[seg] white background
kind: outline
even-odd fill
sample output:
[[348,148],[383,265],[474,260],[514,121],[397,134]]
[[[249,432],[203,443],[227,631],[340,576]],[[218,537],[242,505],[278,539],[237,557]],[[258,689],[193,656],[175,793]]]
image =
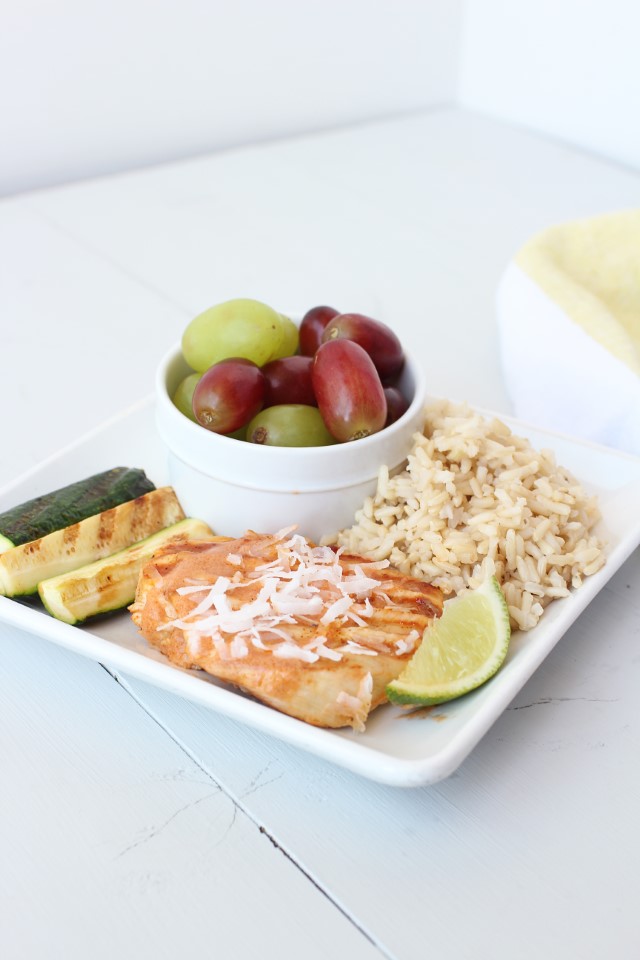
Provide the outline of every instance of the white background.
[[632,0],[477,0],[466,0],[462,34],[459,98],[462,105],[527,126],[635,168],[640,167],[640,57],[637,50],[640,33],[640,4]]
[[453,100],[457,78],[457,54],[460,37],[461,0],[229,0],[21,0],[4,4],[0,41],[0,195],[224,148],[416,109]]
[[455,102],[524,125],[633,166],[640,165],[640,136],[637,120],[640,97],[640,59],[637,54],[640,7],[634,0],[317,0],[180,0],[55,0],[0,0],[0,196],[227,148]]

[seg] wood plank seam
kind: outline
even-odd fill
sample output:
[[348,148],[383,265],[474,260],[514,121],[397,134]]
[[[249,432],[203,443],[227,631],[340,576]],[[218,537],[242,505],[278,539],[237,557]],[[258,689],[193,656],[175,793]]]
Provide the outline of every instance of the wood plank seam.
[[[319,881],[312,876],[290,851],[283,847],[264,824],[259,822],[248,806],[241,801],[271,780],[261,784],[256,783],[268,765],[255,777],[246,792],[237,797],[232,794],[218,781],[213,773],[160,719],[131,688],[124,675],[114,672],[102,663],[103,668],[140,707],[211,781],[214,785],[228,797],[234,805],[234,809],[240,811],[257,827],[259,832],[325,897],[340,914],[344,916],[373,947],[377,949],[386,960],[396,960],[395,956],[377,939],[351,914],[345,909]],[[147,837],[131,845],[135,846],[152,838]],[[186,806],[193,806],[208,797],[204,797]],[[169,819],[173,819],[186,808],[182,808]],[[232,828],[235,819],[234,815],[228,829]]]

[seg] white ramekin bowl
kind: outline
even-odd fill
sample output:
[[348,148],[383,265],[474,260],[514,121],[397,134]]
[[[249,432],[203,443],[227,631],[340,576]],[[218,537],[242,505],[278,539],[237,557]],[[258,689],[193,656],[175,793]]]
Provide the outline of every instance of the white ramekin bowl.
[[375,491],[379,467],[385,463],[391,472],[402,464],[411,448],[413,434],[423,428],[426,397],[423,373],[419,366],[408,357],[399,385],[410,402],[409,409],[394,424],[369,437],[352,442],[320,447],[291,448],[255,445],[210,432],[185,416],[174,406],[171,397],[180,382],[190,371],[177,345],[161,361],[156,373],[156,419],[158,431],[168,451],[169,479],[187,515],[205,520],[218,535],[241,536],[247,529],[266,534],[296,523],[299,532],[315,541],[351,524],[364,499]]

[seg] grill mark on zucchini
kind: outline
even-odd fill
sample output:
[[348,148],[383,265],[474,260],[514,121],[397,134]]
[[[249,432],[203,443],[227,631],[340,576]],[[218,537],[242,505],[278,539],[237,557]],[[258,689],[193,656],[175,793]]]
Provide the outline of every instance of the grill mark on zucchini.
[[20,504],[0,513],[0,554],[15,546],[36,540],[53,532],[73,525],[89,517],[154,491],[155,487],[141,468],[116,467]]
[[119,551],[185,518],[184,513],[172,488],[164,487],[106,511],[107,517],[103,514],[94,515],[69,528],[57,531],[35,541],[15,547],[0,554],[0,595],[21,596],[34,593],[40,581],[63,574]]
[[[64,544],[72,547],[79,535],[79,524],[77,523],[63,529],[63,540]],[[37,543],[40,543],[38,539]]]
[[191,518],[176,523],[117,553],[66,574],[42,581],[38,588],[41,600],[49,613],[58,619],[71,624],[83,621],[91,617],[121,609],[133,603],[140,572],[155,552],[169,546],[183,546],[193,539],[210,541],[213,537],[211,529],[202,521]]
[[[111,539],[115,521],[114,509],[103,512],[100,516],[100,525],[98,533],[98,542],[101,544],[107,543]],[[133,502],[137,503],[137,500]]]

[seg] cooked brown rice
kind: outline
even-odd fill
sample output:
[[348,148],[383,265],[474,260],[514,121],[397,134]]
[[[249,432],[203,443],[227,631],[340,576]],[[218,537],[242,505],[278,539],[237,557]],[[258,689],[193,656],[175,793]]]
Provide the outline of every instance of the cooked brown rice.
[[538,451],[497,419],[487,420],[466,406],[439,401],[427,407],[424,435],[417,435],[405,469],[390,478],[387,467],[380,468],[376,494],[366,500],[352,527],[342,531],[332,541],[375,560],[386,559],[404,573],[425,578],[450,594],[478,586],[494,573],[504,590],[513,627],[527,630],[535,626],[545,607],[552,599],[562,597],[605,564],[602,543],[590,532],[600,517],[595,498],[588,496],[567,470],[557,465],[551,450]]

